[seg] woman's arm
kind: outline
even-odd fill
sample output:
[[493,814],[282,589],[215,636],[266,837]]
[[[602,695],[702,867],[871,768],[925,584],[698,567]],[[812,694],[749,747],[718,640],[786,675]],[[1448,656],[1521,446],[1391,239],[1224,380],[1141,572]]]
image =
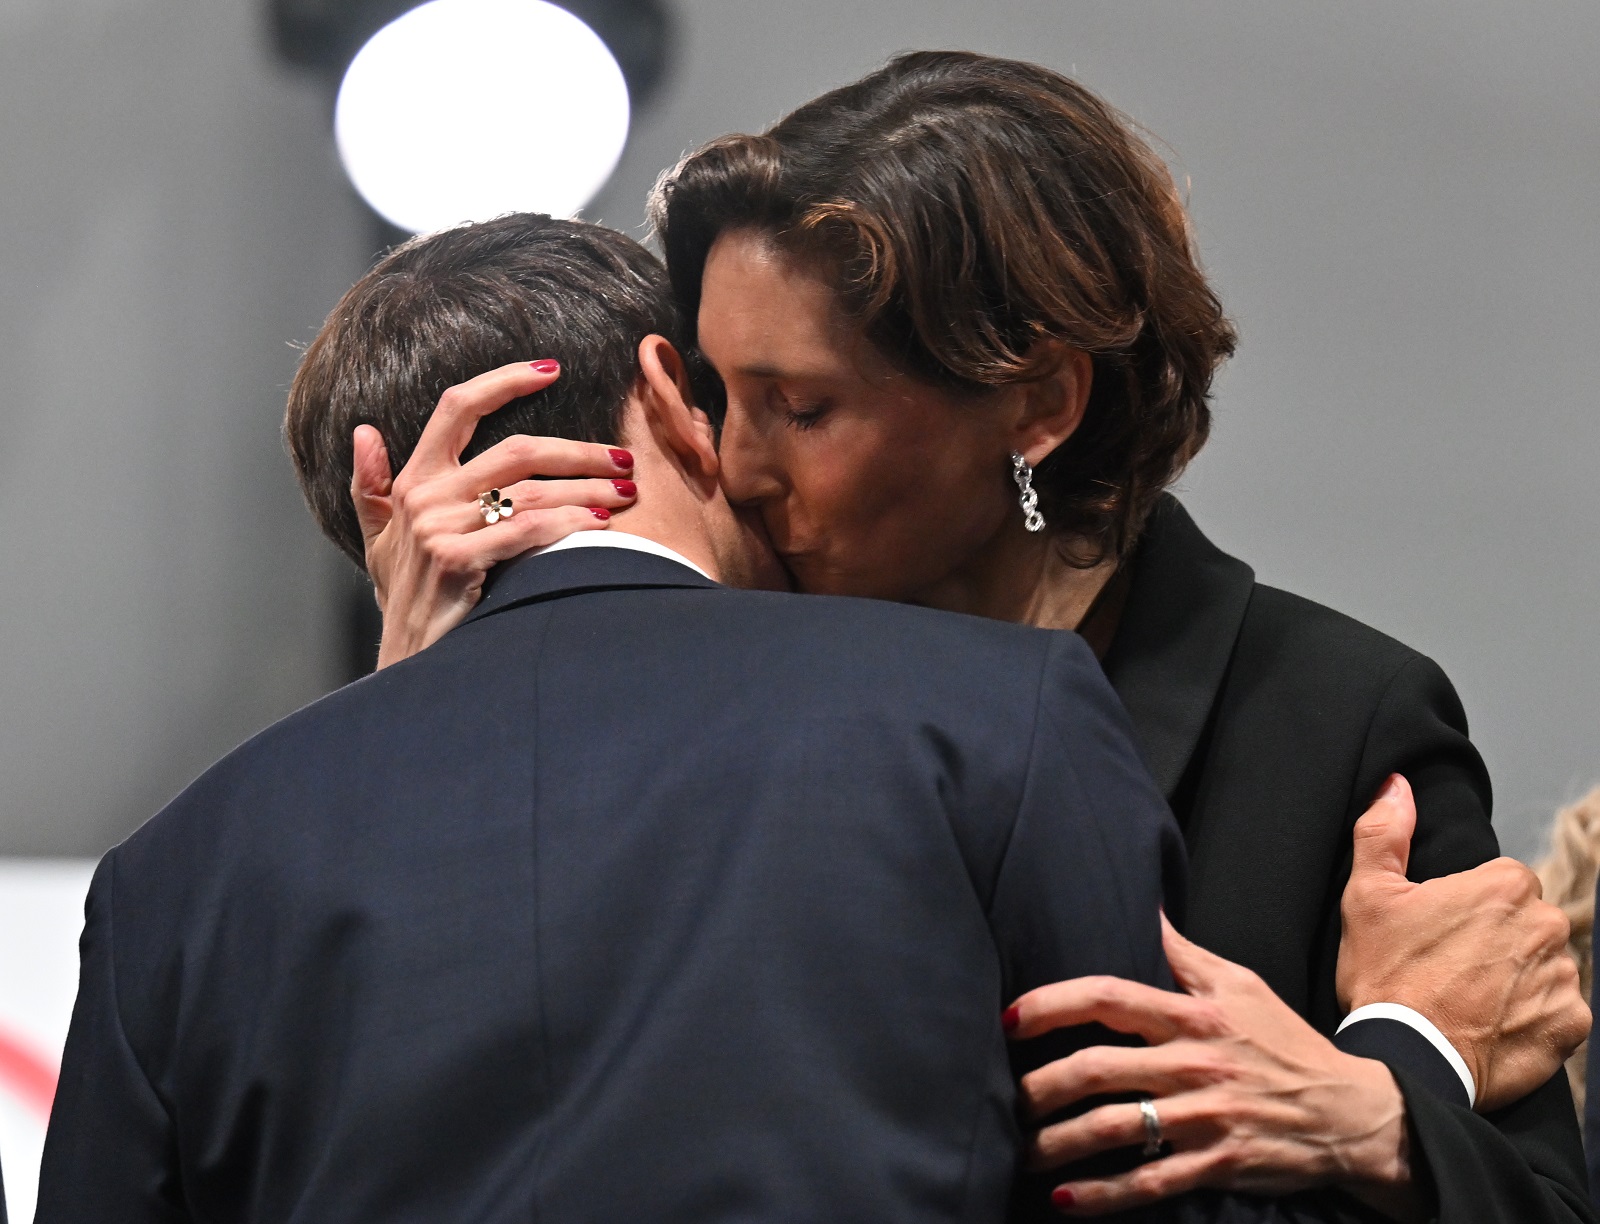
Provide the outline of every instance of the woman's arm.
[[[1221,974],[1216,1031],[1176,1031],[1145,1050],[1126,1051],[1113,1075],[1089,1060],[1046,1067],[1035,1085],[1040,1112],[1100,1093],[1131,1091],[1155,1094],[1162,1117],[1176,1120],[1175,1149],[1195,1155],[1181,1171],[1158,1159],[1111,1184],[1082,1187],[1097,1213],[1199,1186],[1277,1189],[1342,1184],[1401,1219],[1417,1205],[1405,1188],[1422,1169],[1420,1188],[1436,1195],[1441,1219],[1587,1220],[1581,1153],[1566,1084],[1558,1079],[1489,1118],[1435,1098],[1397,1066],[1386,1087],[1374,1078],[1370,1094],[1328,1092],[1330,1077],[1358,1083],[1348,1072],[1354,1062],[1380,1069],[1380,1063],[1343,1054],[1266,990],[1255,998],[1245,969],[1228,965],[1235,975]],[[1382,936],[1414,977],[1431,960],[1475,964],[1484,977],[1472,990],[1443,988],[1457,1007],[1494,1011],[1494,989],[1476,989],[1499,981],[1509,1004],[1524,994],[1511,965],[1518,955],[1542,957],[1561,940],[1554,928],[1541,935],[1543,902],[1500,888],[1512,865],[1488,863],[1497,848],[1489,825],[1487,780],[1453,691],[1437,667],[1417,655],[1394,674],[1376,705],[1352,791],[1351,823],[1389,774],[1405,771],[1415,783],[1415,840],[1409,843],[1410,877],[1416,881],[1458,872],[1417,897],[1424,902]],[[1038,1157],[1053,1165],[1138,1139],[1134,1115],[1107,1105],[1040,1133]],[[1555,1071],[1582,1000],[1540,977],[1537,992],[1549,1005],[1534,1023],[1550,1040],[1549,1069]],[[1364,1143],[1363,1136],[1389,1132],[1394,1100],[1404,1097],[1408,1136],[1405,1168],[1370,1156],[1393,1149]],[[1051,1014],[1037,1016],[1029,1032],[1084,1017],[1084,1001],[1070,995],[1049,1000]],[[1501,922],[1450,925],[1450,914],[1489,903],[1500,905]],[[1404,801],[1410,816],[1410,793],[1402,790],[1377,804]],[[1429,927],[1425,921],[1435,909],[1445,925]],[[1334,885],[1333,906],[1345,885],[1342,877]],[[1520,1073],[1536,1085],[1538,1067]]]
[[[1040,988],[1022,997],[1009,1014],[1014,1039],[1034,1038],[1058,1028],[1091,1023],[1143,1037],[1145,1048],[1095,1046],[1043,1066],[1022,1079],[1021,1096],[1025,1113],[1039,1120],[1097,1097],[1132,1094],[1153,1097],[1164,1145],[1163,1156],[1111,1177],[1069,1178],[1055,1191],[1057,1206],[1073,1214],[1095,1215],[1121,1211],[1202,1188],[1278,1196],[1321,1187],[1342,1187],[1396,1221],[1425,1220],[1429,1215],[1428,1187],[1416,1176],[1402,1088],[1384,1064],[1344,1053],[1278,998],[1256,973],[1199,948],[1162,922],[1167,954],[1182,994],[1117,979],[1083,978]],[[1147,1138],[1146,1124],[1135,1104],[1106,1104],[1043,1127],[1032,1141],[1028,1161],[1037,1169],[1059,1168],[1112,1150],[1140,1146]]]
[[[531,549],[546,546],[576,531],[606,529],[611,510],[633,505],[632,455],[614,446],[518,435],[505,439],[464,464],[459,460],[480,420],[515,399],[545,388],[560,376],[555,363],[517,363],[446,390],[404,468],[393,477],[384,441],[376,429],[366,424],[355,429],[351,495],[363,533],[367,566],[384,622],[378,662],[380,669],[422,650],[458,624],[477,603],[492,567]],[[479,496],[493,490],[511,502],[513,514],[490,525],[479,508]]]

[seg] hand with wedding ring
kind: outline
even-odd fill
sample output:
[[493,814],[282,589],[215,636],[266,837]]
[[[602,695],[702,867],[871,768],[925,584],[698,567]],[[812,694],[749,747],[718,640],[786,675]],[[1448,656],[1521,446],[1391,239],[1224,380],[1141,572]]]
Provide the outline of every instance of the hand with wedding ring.
[[506,366],[445,391],[409,459],[395,476],[380,431],[367,424],[355,429],[351,494],[364,538],[367,566],[385,622],[377,666],[381,668],[425,648],[459,623],[478,602],[487,574],[496,564],[581,530],[605,530],[612,510],[633,504],[632,455],[620,448],[544,437],[512,436],[463,464],[460,459],[481,419],[516,399],[540,391],[560,378],[557,362],[544,361]]
[[1118,1176],[1064,1183],[1053,1192],[1055,1205],[1068,1214],[1100,1215],[1203,1187],[1271,1195],[1336,1184],[1397,1219],[1420,1217],[1424,1203],[1412,1184],[1404,1100],[1390,1071],[1381,1063],[1344,1054],[1279,999],[1257,974],[1205,951],[1176,932],[1163,916],[1164,947],[1182,994],[1110,977],[1082,978],[1041,987],[1021,997],[1005,1017],[1011,1039],[1024,1040],[1063,1027],[1094,1023],[1145,1038],[1147,1047],[1093,1046],[1031,1072],[1020,1083],[1026,1114],[1039,1120],[1088,1097],[1140,1093],[1150,1098],[1137,1103],[1103,1105],[1040,1130],[1032,1140],[1028,1163],[1035,1169],[1050,1169],[1116,1148],[1156,1148],[1170,1153]]

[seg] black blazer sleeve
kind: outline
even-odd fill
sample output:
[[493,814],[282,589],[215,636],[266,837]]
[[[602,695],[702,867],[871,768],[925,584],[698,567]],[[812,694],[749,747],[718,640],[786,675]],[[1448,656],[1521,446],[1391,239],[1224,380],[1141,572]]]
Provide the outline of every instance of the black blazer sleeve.
[[1419,1086],[1424,1086],[1438,1099],[1468,1107],[1472,1105],[1467,1089],[1445,1057],[1417,1030],[1398,1020],[1375,1018],[1359,1021],[1333,1037],[1335,1046],[1346,1054],[1382,1061],[1391,1066],[1403,1068]]
[[[1439,1194],[1440,1221],[1515,1221],[1530,1224],[1596,1220],[1588,1198],[1582,1146],[1565,1072],[1525,1099],[1487,1117],[1431,1093],[1417,1066],[1402,1056],[1385,1057],[1405,1095],[1419,1150]],[[1498,855],[1498,843],[1490,824],[1490,786],[1484,765],[1467,737],[1465,713],[1451,684],[1437,665],[1419,654],[1396,671],[1374,715],[1351,803],[1351,825],[1390,773],[1404,773],[1415,791],[1418,815],[1408,874],[1417,881],[1472,868]]]
[[80,942],[80,983],[42,1160],[36,1224],[79,1224],[90,1220],[114,1224],[177,1224],[190,1220],[179,1191],[174,1133],[170,1117],[144,1073],[122,1027],[118,1006],[114,946],[114,851],[100,863],[86,901],[86,926]]

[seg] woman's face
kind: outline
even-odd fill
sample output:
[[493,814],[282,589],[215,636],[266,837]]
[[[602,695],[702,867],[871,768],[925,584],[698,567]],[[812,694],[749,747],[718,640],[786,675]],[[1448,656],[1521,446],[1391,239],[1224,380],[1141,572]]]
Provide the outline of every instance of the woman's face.
[[1009,481],[1012,440],[1003,411],[950,397],[893,369],[841,314],[827,282],[753,231],[732,231],[719,237],[706,260],[698,325],[700,348],[726,384],[728,404],[720,448],[724,488],[733,505],[759,510],[775,548],[803,591],[916,601],[975,559],[1008,524],[1015,498]]

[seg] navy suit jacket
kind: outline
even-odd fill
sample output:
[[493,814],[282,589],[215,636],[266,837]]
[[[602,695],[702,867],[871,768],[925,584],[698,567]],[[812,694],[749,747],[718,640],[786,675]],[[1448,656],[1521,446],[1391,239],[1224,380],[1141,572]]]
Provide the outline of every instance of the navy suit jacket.
[[1131,743],[1125,715],[1090,652],[1076,637],[875,602],[729,591],[659,556],[581,548],[508,565],[469,620],[429,650],[303,709],[228,756],[100,864],[87,903],[81,982],[43,1164],[38,1222],[437,1221],[1001,1220],[1019,1147],[1011,1061],[1061,1053],[1008,1049],[999,1025],[1003,1003],[1038,984],[1098,972],[1164,985],[1157,909],[1184,869],[1178,830]]

